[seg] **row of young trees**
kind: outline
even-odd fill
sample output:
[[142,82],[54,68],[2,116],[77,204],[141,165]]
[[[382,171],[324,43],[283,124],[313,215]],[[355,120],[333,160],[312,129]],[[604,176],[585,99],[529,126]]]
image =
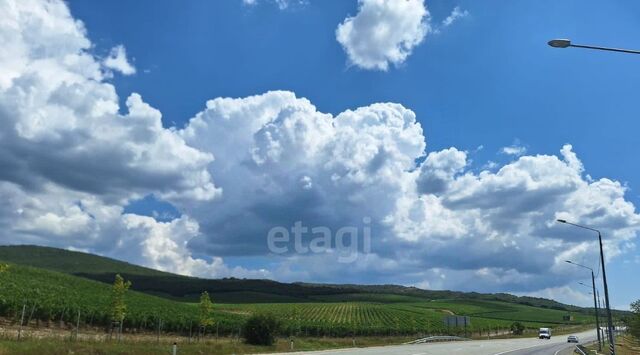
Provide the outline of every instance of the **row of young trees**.
[[[130,281],[125,281],[121,274],[116,274],[114,283],[112,287],[110,312],[111,318],[110,338],[115,328],[116,332],[119,340],[122,334],[123,326],[127,313],[127,305],[125,299],[125,294],[132,285]],[[213,316],[213,303],[207,291],[203,291],[200,296],[198,318],[198,336],[200,337],[207,333],[207,329],[215,326],[215,320]]]
[[[273,315],[267,314],[259,314],[250,317],[245,323],[243,328],[246,341],[251,344],[260,345],[270,345],[274,342],[276,333],[280,327],[280,323]],[[127,306],[125,300],[125,295],[131,286],[131,282],[124,279],[117,273],[112,289],[111,316],[112,323],[111,334],[113,333],[114,326],[117,326],[117,331],[118,339],[121,339],[123,325],[127,312]],[[213,314],[213,303],[207,291],[201,293],[199,302],[198,323],[198,338],[202,337],[206,333],[207,329],[215,325],[215,320]]]

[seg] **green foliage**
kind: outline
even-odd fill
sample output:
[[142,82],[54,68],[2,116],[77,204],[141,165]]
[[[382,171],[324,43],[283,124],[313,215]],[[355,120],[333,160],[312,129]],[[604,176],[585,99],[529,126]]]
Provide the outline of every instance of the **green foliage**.
[[523,334],[525,327],[522,323],[518,322],[513,322],[515,323],[512,323],[510,328],[513,335],[519,335]]
[[632,314],[627,317],[627,326],[629,330],[629,334],[638,339],[640,339],[640,299],[631,304],[630,309],[631,307]]
[[491,294],[469,293],[440,290],[426,290],[395,285],[327,285],[296,283],[289,284],[266,280],[250,280],[229,278],[217,280],[211,280],[172,274],[134,265],[124,262],[95,255],[53,248],[34,246],[2,246],[0,250],[0,259],[11,263],[36,267],[62,272],[111,284],[115,275],[119,274],[133,282],[133,290],[182,301],[197,302],[202,291],[206,291],[219,303],[249,303],[344,302],[412,302],[436,300],[458,300],[464,303],[468,301],[497,302],[557,310],[581,312],[583,309],[542,298],[522,297],[506,294]]
[[243,328],[243,332],[246,342],[253,345],[266,345],[268,346],[273,344],[275,340],[275,336],[278,330],[279,323],[276,317],[268,313],[263,313],[251,316],[246,321]]
[[[550,326],[557,324],[559,325],[567,323],[562,318],[568,313],[563,311],[554,309],[529,306],[515,303],[509,303],[498,301],[470,300],[438,300],[427,305],[453,310],[457,314],[488,319],[511,321],[517,321],[534,324],[546,324]],[[575,317],[571,324],[584,324],[592,322],[593,315],[586,311],[582,313],[571,313]]]
[[[81,314],[81,323],[96,326],[108,326],[112,319],[112,286],[110,285],[64,274],[40,269],[10,264],[10,272],[0,273],[0,316],[19,321],[20,311],[26,302],[28,309],[34,308],[32,319],[47,322],[54,320],[76,320],[78,310]],[[129,290],[124,294],[124,300],[127,306],[124,328],[155,330],[159,320],[162,320],[162,330],[188,334],[190,324],[196,328],[198,324],[198,309],[197,305],[170,300]],[[237,332],[247,315],[222,311],[217,314],[217,321],[221,335]]]
[[9,265],[7,264],[0,263],[0,273],[7,271],[9,269]]
[[127,306],[124,299],[126,291],[130,288],[132,282],[128,281],[125,282],[123,278],[117,273],[112,289],[111,310],[111,319],[120,323],[125,319]]
[[54,271],[72,274],[102,274],[106,273],[110,275],[109,280],[105,282],[111,283],[115,274],[127,275],[134,274],[138,275],[161,276],[173,275],[172,274],[159,271],[100,256],[76,251],[47,247],[27,245],[13,245],[11,246],[0,246],[0,260],[15,264],[36,267]]
[[[567,313],[561,311],[495,302],[480,302],[472,304],[465,304],[461,301],[433,301],[386,303],[366,302],[304,303],[292,304],[255,304],[219,305],[221,310],[239,314],[258,314],[267,312],[280,315],[282,323],[282,332],[287,335],[332,336],[351,336],[396,335],[426,333],[431,335],[450,334],[462,329],[447,328],[442,321],[444,317],[452,313],[471,316],[471,331],[508,329],[515,320],[527,327],[534,328],[546,326],[563,325],[562,316]],[[576,317],[574,324],[585,324],[592,320],[588,315],[581,315]],[[501,319],[501,312],[506,312],[511,319]]]
[[[108,325],[115,315],[111,311],[114,276],[118,274],[133,283],[129,291],[124,292],[124,328],[155,330],[161,319],[163,331],[189,334],[189,327],[198,327],[203,319],[199,302],[205,290],[210,298],[217,300],[208,314],[215,314],[215,322],[221,335],[237,333],[248,317],[254,314],[271,313],[280,316],[282,333],[289,335],[328,336],[368,336],[415,334],[436,334],[454,333],[459,330],[445,328],[442,317],[452,314],[471,316],[472,330],[509,329],[512,323],[519,322],[531,328],[566,324],[561,318],[568,311],[555,309],[558,304],[550,300],[521,298],[504,294],[496,295],[442,291],[428,291],[407,287],[388,285],[376,286],[342,285],[286,284],[268,280],[245,280],[235,279],[207,280],[165,273],[97,256],[51,248],[26,246],[22,247],[0,247],[0,260],[10,262],[10,272],[0,273],[0,316],[16,319],[24,304],[34,308],[33,318],[44,321],[75,318],[77,311],[81,312],[81,322],[94,325]],[[577,308],[571,314],[576,318],[571,324],[585,324],[593,321],[592,313]],[[18,265],[31,263],[63,273]]]
[[214,325],[213,310],[213,304],[211,300],[207,291],[204,291],[201,295],[200,299],[199,308],[199,326],[205,328]]
[[[455,300],[404,302],[399,302],[274,303],[270,304],[212,304],[220,334],[236,333],[246,318],[253,314],[271,313],[280,315],[284,334],[318,336],[385,335],[415,334],[420,333],[443,334],[448,332],[442,321],[447,312],[471,316],[472,328],[477,329],[508,329],[515,320],[529,327],[553,326],[550,320],[560,322],[565,312],[499,302],[478,302]],[[28,308],[35,306],[33,318],[45,321],[56,319],[75,319],[77,311],[81,311],[81,322],[94,325],[108,325],[113,317],[110,311],[112,286],[105,284],[55,272],[11,264],[9,272],[0,273],[0,316],[16,319],[26,301]],[[200,310],[199,305],[173,301],[129,290],[123,295],[126,306],[125,328],[154,330],[161,318],[164,330],[188,334],[190,325],[197,327],[200,321]],[[575,324],[590,321],[590,316],[578,315]]]

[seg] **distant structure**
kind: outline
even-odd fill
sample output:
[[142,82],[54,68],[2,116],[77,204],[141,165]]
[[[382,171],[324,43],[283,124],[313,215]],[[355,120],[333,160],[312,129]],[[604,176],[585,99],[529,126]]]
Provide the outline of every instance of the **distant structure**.
[[471,325],[470,318],[469,316],[458,316],[452,315],[454,316],[447,316],[443,318],[444,324],[448,327],[466,327]]

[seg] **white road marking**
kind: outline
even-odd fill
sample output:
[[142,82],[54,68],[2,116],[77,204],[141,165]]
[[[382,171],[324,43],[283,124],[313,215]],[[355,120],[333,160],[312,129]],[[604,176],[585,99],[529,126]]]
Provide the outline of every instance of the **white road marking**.
[[518,351],[528,349],[537,347],[545,345],[536,344],[538,345],[531,346],[515,349],[513,349],[497,353],[493,354],[496,355],[500,355]]
[[557,355],[561,352],[567,349],[568,348],[563,348],[565,349],[561,349],[555,352],[554,355]]

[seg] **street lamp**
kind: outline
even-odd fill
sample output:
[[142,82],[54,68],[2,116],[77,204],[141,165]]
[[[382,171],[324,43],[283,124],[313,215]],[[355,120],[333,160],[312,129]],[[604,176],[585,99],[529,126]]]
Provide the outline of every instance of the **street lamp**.
[[[594,272],[592,268],[573,262],[569,260],[566,260],[567,263],[580,267],[587,269],[591,271],[593,295],[594,307],[595,314],[596,318],[596,325],[598,344],[599,351],[602,351],[600,331],[599,318],[597,305],[596,292]],[[582,285],[589,287],[589,286],[581,282],[578,282]]]
[[[598,288],[596,288],[597,306],[597,311],[596,309],[597,315],[600,315],[600,312],[602,308],[601,305],[601,299],[600,297]],[[579,284],[591,289],[591,286],[581,282],[579,282]],[[603,331],[602,336],[602,341],[604,345],[605,339],[605,334]]]
[[[596,290],[598,301],[598,307],[600,311],[602,309],[601,305],[604,305],[604,300],[600,297],[599,292],[599,290]],[[604,341],[604,336],[603,337],[603,343]],[[603,334],[604,335],[604,331]]]
[[600,255],[602,270],[603,283],[605,295],[605,304],[607,309],[608,327],[608,335],[610,342],[610,354],[615,355],[615,340],[613,332],[613,323],[608,292],[608,288],[606,276],[605,266],[605,262],[603,250],[602,239],[601,233],[599,230],[584,226],[568,222],[562,219],[557,219],[557,222],[574,226],[580,228],[592,231],[597,232],[599,241]]
[[564,48],[571,47],[592,49],[599,50],[619,52],[635,54],[640,54],[640,51],[636,50],[613,48],[597,46],[585,45],[574,44],[568,39],[555,39],[548,41],[548,45],[555,48]]

